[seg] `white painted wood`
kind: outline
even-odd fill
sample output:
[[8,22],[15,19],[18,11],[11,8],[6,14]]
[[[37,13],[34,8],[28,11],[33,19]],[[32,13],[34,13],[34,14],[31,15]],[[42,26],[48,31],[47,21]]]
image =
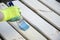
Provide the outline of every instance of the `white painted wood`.
[[[17,24],[16,22],[11,22],[10,24],[14,26],[17,30],[25,36],[30,40],[40,40],[38,39],[44,40],[48,40],[45,38],[33,28],[29,25],[31,27],[26,31],[24,31],[20,30],[20,29]],[[5,8],[8,6],[4,7]],[[5,5],[4,4],[4,6],[5,6]],[[2,7],[1,6],[1,8],[2,8]],[[13,31],[13,30],[12,29],[12,31]],[[35,37],[35,35],[36,35],[36,36]],[[23,40],[23,39],[22,38],[22,40]]]
[[49,7],[55,11],[60,15],[60,3],[55,0],[39,0],[44,3]]
[[6,8],[7,8],[6,4],[2,3],[0,3],[0,11],[2,8],[2,10]]
[[35,25],[36,28],[38,28],[38,30],[42,31],[44,34],[52,40],[53,40],[57,39],[57,35],[59,35],[59,31],[57,30],[52,26],[45,21],[40,17],[37,15],[32,11],[20,2],[18,1],[14,1],[14,3],[13,1],[14,5],[19,6],[22,11],[22,16],[29,22],[34,25]]
[[43,40],[48,40],[44,37],[32,27],[25,21],[27,25],[28,24],[29,25],[29,29],[28,29],[25,31],[21,30],[19,27],[17,22],[8,22],[17,30],[24,36],[29,40],[40,40],[38,39]]
[[28,29],[25,31],[21,30],[18,25],[17,22],[10,22],[11,25],[14,26],[15,30],[16,29],[29,40],[40,40],[38,39],[43,40],[48,40],[44,37],[31,26],[27,23],[29,25],[29,29]]
[[[0,22],[0,34],[7,40],[26,40],[15,30],[6,22]],[[2,10],[8,7],[3,3],[0,3],[0,10]]]
[[[38,12],[39,15],[40,15],[52,24],[57,27],[56,28],[58,28],[60,30],[60,16],[57,15],[58,15],[46,7],[46,6],[43,5],[43,4],[36,0],[21,0],[29,6],[34,9],[35,11]],[[46,1],[47,1],[47,0]],[[48,0],[49,1],[49,0]],[[53,3],[53,2],[52,2]],[[60,10],[59,11],[60,11]]]
[[7,40],[26,40],[15,30],[6,22],[0,22],[0,34]]
[[0,40],[1,40],[1,39],[0,38]]
[[1,40],[1,39],[0,38],[0,40]]

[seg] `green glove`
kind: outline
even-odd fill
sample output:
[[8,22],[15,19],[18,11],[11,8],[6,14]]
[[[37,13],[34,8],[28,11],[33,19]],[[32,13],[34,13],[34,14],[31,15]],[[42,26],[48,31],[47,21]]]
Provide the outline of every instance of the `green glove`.
[[20,19],[21,17],[21,13],[18,8],[19,7],[14,6],[10,6],[12,7],[9,7],[3,10],[0,10],[3,14],[4,16],[3,20],[1,21],[16,21]]

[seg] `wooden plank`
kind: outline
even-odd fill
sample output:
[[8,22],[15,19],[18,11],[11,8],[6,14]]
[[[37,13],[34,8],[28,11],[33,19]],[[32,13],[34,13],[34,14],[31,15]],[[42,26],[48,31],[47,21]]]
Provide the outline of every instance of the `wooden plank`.
[[[26,40],[15,30],[6,22],[0,22],[0,33],[5,39],[6,40]],[[0,3],[0,10],[2,10],[6,8],[7,7],[4,3]]]
[[60,10],[59,6],[60,8],[60,3],[55,0],[38,0],[42,2],[47,6],[53,10],[59,15],[60,15]]
[[[11,25],[23,35],[29,40],[40,40],[38,39],[43,40],[48,40],[44,37],[37,31],[25,21],[23,21],[27,24],[28,24],[29,27],[30,28],[25,31],[21,30],[17,24],[16,22],[10,22]],[[18,3],[17,0],[16,2]],[[13,0],[13,2],[14,2],[14,1]],[[22,3],[21,4],[22,6]]]
[[22,16],[29,22],[33,25],[35,26],[35,29],[36,27],[39,31],[43,32],[43,34],[52,40],[55,38],[56,40],[57,37],[55,36],[59,35],[59,31],[57,30],[52,26],[45,21],[40,17],[37,15],[32,11],[20,2],[18,1],[14,1],[14,3],[13,1],[14,5],[19,6],[21,8],[22,12]]
[[38,1],[36,0],[22,0],[25,4],[29,6],[30,8],[36,12],[45,19],[50,23],[55,26],[59,31],[60,29],[60,16],[55,13],[48,8]]
[[0,34],[7,40],[26,40],[15,30],[6,22],[0,22]]

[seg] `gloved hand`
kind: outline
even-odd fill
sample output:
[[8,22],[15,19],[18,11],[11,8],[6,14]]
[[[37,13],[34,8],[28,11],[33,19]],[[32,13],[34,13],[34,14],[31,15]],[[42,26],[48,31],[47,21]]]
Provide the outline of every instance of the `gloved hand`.
[[10,6],[12,7],[9,7],[3,10],[0,10],[0,12],[2,12],[4,16],[3,20],[1,21],[16,21],[20,19],[21,17],[21,12],[20,12],[18,7],[14,6]]

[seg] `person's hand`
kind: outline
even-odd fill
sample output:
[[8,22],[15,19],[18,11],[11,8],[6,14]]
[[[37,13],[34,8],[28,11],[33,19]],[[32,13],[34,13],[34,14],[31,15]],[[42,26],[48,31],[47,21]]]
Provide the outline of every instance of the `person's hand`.
[[3,10],[0,10],[0,11],[3,15],[3,20],[1,21],[16,21],[20,19],[21,15],[20,13],[21,13],[18,8],[19,7],[14,6],[10,6],[12,7],[9,7]]
[[1,11],[0,13],[0,21],[2,21],[4,17],[3,13]]

